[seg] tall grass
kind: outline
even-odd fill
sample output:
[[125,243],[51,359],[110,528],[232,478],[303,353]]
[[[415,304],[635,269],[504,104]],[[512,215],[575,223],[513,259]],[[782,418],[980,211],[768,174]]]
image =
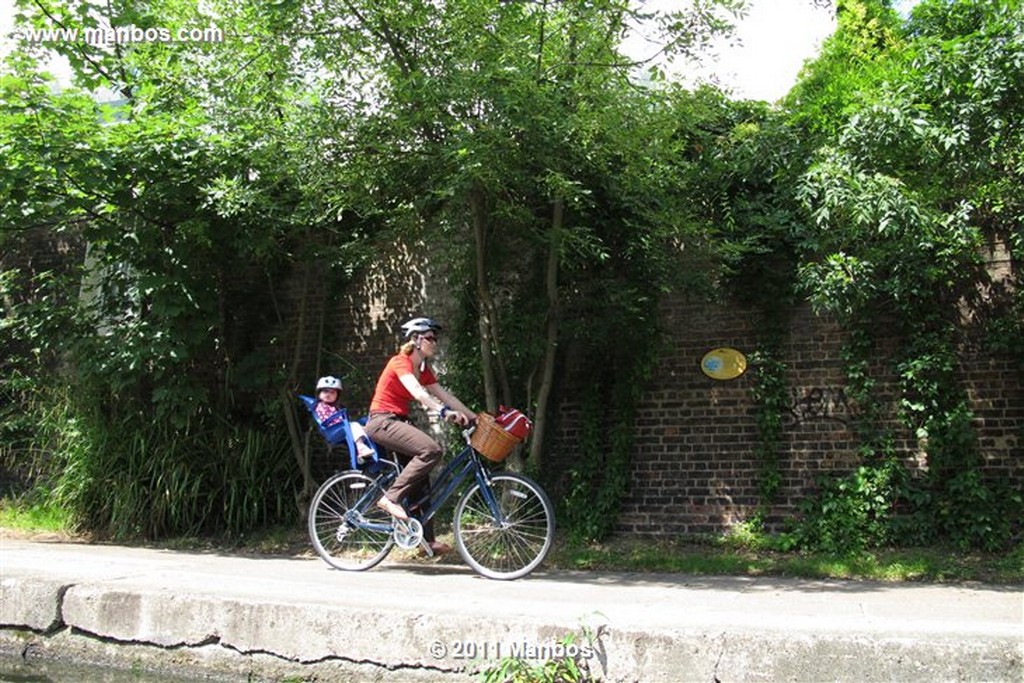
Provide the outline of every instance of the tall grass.
[[[40,391],[36,387],[38,381],[11,367],[7,376],[0,378],[0,471],[4,485],[3,495],[21,498],[27,495],[33,500],[22,501],[30,505],[38,503],[39,494],[46,491],[51,483],[50,478],[55,469],[52,462],[52,455],[55,450],[48,425],[64,423],[68,405],[55,390]],[[39,483],[39,489],[24,490],[28,483]]]
[[301,477],[294,465],[287,436],[283,429],[275,433],[248,428],[235,430],[223,436],[227,437],[217,448],[218,452],[231,454],[221,470],[223,528],[232,533],[240,533],[272,523],[293,520],[297,513],[296,496],[301,487]]
[[234,424],[216,416],[178,426],[138,416],[111,418],[71,400],[59,391],[47,390],[42,394],[29,392],[22,408],[34,423],[16,449],[8,443],[3,454],[5,468],[27,472],[35,486],[22,494],[22,508],[59,509],[73,528],[116,539],[159,539],[174,536],[227,533],[235,536],[267,525],[293,522],[299,514],[294,500],[301,481],[288,450],[287,433],[271,425]]

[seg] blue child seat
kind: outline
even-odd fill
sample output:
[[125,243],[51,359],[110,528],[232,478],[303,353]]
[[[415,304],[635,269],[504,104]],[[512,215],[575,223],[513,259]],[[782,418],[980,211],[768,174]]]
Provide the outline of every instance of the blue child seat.
[[[316,415],[315,407],[318,402],[316,398],[304,395],[297,396],[305,404],[319,431],[330,447],[347,444],[351,469],[358,469],[360,465],[357,456],[357,451],[346,409],[342,408],[321,422]],[[373,449],[374,453],[371,460],[364,462],[361,466],[376,465],[380,460],[380,449],[368,436],[367,441]],[[364,425],[367,419],[363,418],[357,422]]]

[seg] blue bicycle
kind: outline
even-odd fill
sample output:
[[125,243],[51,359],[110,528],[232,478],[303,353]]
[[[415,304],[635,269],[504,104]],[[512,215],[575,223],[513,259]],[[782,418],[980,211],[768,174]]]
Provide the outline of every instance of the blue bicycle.
[[[551,548],[555,530],[554,509],[545,491],[530,478],[514,472],[494,471],[487,461],[502,461],[517,441],[495,424],[491,415],[480,413],[476,425],[462,432],[467,446],[446,465],[420,500],[402,502],[411,515],[408,521],[396,520],[375,505],[400,472],[400,466],[373,444],[376,455],[362,463],[358,461],[347,415],[341,410],[318,427],[330,444],[347,444],[351,469],[334,475],[320,486],[310,506],[308,528],[312,544],[321,558],[335,568],[354,571],[368,570],[383,561],[395,545],[403,549],[430,548],[423,540],[423,524],[433,518],[451,497],[461,490],[454,508],[453,532],[456,547],[464,561],[478,573],[492,579],[509,580],[524,577],[540,565]],[[315,399],[301,397],[311,409]]]

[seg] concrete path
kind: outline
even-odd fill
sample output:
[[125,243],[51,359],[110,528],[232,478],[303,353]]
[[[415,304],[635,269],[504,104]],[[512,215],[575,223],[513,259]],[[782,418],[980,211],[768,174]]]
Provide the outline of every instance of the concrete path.
[[1024,681],[1024,594],[1019,587],[931,585],[583,572],[539,572],[513,583],[482,579],[460,564],[406,564],[389,562],[362,574],[332,570],[318,559],[255,557],[0,539],[0,649],[30,657],[108,661],[169,671],[199,671],[229,680],[408,681],[479,680],[479,671],[513,661],[532,666],[568,655],[587,667],[595,680],[656,682],[813,681]]

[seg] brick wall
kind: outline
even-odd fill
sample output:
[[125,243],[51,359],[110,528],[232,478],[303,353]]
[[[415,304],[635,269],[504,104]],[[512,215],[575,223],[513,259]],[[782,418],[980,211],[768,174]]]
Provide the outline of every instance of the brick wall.
[[[366,412],[378,374],[386,360],[401,345],[400,324],[412,317],[424,314],[444,321],[450,314],[450,305],[443,279],[434,272],[422,256],[423,246],[407,247],[396,242],[394,248],[346,285],[330,287],[321,263],[309,263],[297,268],[281,286],[280,300],[283,313],[280,326],[272,332],[278,348],[274,356],[296,379],[295,390],[311,393],[317,375],[332,374],[345,377],[346,385],[343,394],[346,404],[356,412]],[[304,288],[307,292],[305,311],[301,305]]]
[[[680,331],[671,338],[639,407],[630,489],[619,522],[619,531],[641,535],[718,533],[755,512],[759,498],[760,464],[756,455],[758,437],[751,391],[756,369],[728,382],[711,379],[700,370],[701,358],[712,349],[728,345],[748,354],[757,347],[758,332],[753,312],[716,302],[694,301],[679,296],[664,303],[667,328]],[[777,504],[767,517],[770,524],[781,523],[814,488],[821,474],[846,474],[858,464],[852,424],[857,408],[848,395],[839,351],[844,337],[833,323],[802,306],[793,312],[781,359],[786,365],[790,396],[779,460],[782,481]],[[971,396],[987,471],[1024,489],[1024,390],[1012,360],[982,355],[976,348],[963,349],[965,381]],[[897,434],[896,448],[912,470],[926,463],[915,438],[900,427],[894,416],[893,344],[884,339],[879,343],[873,372],[884,382],[879,393],[890,412],[890,424]],[[578,406],[563,402],[560,408],[561,430],[552,450],[561,455],[559,466],[568,467],[577,435]],[[572,390],[585,390],[587,382],[579,377],[568,377]]]
[[[345,286],[330,287],[322,264],[308,262],[295,270],[281,286],[282,317],[280,325],[271,333],[277,348],[273,355],[288,383],[290,392],[313,395],[317,377],[332,374],[343,378],[342,400],[353,417],[366,416],[378,376],[388,358],[396,352],[401,343],[400,325],[411,317],[426,315],[443,321],[451,318],[451,305],[444,279],[433,271],[428,260],[423,258],[424,244],[407,246],[397,242],[392,249]],[[317,435],[311,441],[314,477],[322,479],[347,464],[347,453],[329,453]],[[432,429],[420,414],[421,427]]]
[[1018,488],[1024,489],[1024,388],[1021,381],[1021,370],[1010,358],[990,355],[972,348],[973,352],[964,358],[965,383],[975,417],[974,423],[979,432],[979,443],[987,471],[1004,480],[1014,482]]
[[[678,331],[665,343],[665,351],[639,406],[630,490],[618,525],[621,532],[649,536],[719,532],[748,517],[758,508],[761,465],[756,455],[758,434],[750,391],[755,378],[753,370],[732,381],[714,381],[701,371],[700,362],[707,351],[727,345],[748,354],[756,348],[759,335],[755,313],[730,304],[676,296],[662,303],[665,328]],[[422,245],[409,249],[397,247],[348,286],[329,292],[316,264],[308,264],[306,285],[299,271],[292,277],[282,298],[285,317],[277,333],[280,359],[292,358],[300,335],[296,391],[311,392],[316,375],[331,373],[346,376],[344,399],[353,414],[365,414],[379,370],[399,344],[398,325],[412,315],[424,314],[452,320],[452,283],[412,254],[422,252]],[[779,461],[782,478],[777,504],[767,517],[771,525],[789,517],[822,475],[847,473],[858,464],[853,424],[858,408],[848,396],[840,351],[844,336],[835,324],[802,305],[792,312],[781,359],[786,365],[790,395]],[[987,356],[974,347],[963,350],[965,382],[974,405],[979,436],[988,471],[1024,486],[1024,389],[1010,359]],[[557,425],[549,455],[554,471],[547,473],[553,498],[561,497],[566,473],[577,453],[580,407],[571,398],[587,388],[587,370],[569,370],[562,377]],[[882,382],[879,393],[894,412],[895,382],[892,357],[898,349],[881,334],[873,371]],[[890,425],[897,433],[896,447],[911,469],[926,462],[915,439],[891,416]],[[321,476],[337,468],[341,455],[328,455],[314,439],[316,470]],[[299,305],[303,285],[310,288],[304,316]],[[322,315],[324,328],[322,343],[317,342]]]
[[[761,464],[756,455],[758,435],[750,391],[755,378],[753,370],[732,381],[709,379],[699,367],[706,352],[727,345],[749,354],[756,348],[759,335],[755,313],[730,304],[675,296],[662,303],[665,328],[678,331],[664,344],[666,349],[639,406],[630,490],[618,525],[621,531],[639,535],[715,533],[749,517],[758,507]],[[830,319],[814,315],[806,304],[792,311],[781,360],[785,363],[790,394],[779,460],[782,479],[777,506],[768,514],[768,523],[781,523],[812,490],[822,475],[847,473],[858,465],[853,425],[858,408],[848,395],[840,350],[845,336]],[[410,312],[420,311],[448,319],[451,284],[438,274],[419,270],[413,279],[395,279],[392,269],[408,274],[409,264],[392,258],[352,290],[337,311],[335,324],[363,331],[348,337],[340,334],[334,350],[360,363],[366,384],[351,391],[367,400],[380,366],[397,341],[393,328]],[[1009,358],[996,358],[973,347],[962,350],[964,380],[971,397],[987,471],[1024,487],[1024,392],[1020,374]],[[571,399],[587,386],[587,369],[567,370],[561,381],[557,426],[548,456],[555,470],[567,473],[579,444],[579,405]],[[927,463],[916,439],[900,426],[895,416],[895,342],[880,333],[872,374],[882,382],[878,392],[889,412],[889,426],[896,432],[896,447],[911,470]],[[552,497],[560,498],[565,478],[549,472]],[[401,297],[387,291],[387,283],[399,282]]]
[[[760,463],[755,455],[758,436],[751,393],[753,370],[732,381],[716,381],[701,373],[700,362],[706,351],[727,345],[748,354],[757,347],[758,331],[753,313],[723,302],[699,301],[679,296],[665,300],[661,313],[673,334],[639,406],[630,491],[620,520],[620,531],[641,535],[714,533],[748,517],[757,506]],[[274,286],[280,321],[262,340],[291,392],[311,393],[316,376],[331,373],[346,377],[344,399],[353,414],[365,414],[379,369],[399,343],[398,325],[412,315],[424,314],[452,320],[452,285],[442,273],[431,270],[420,246],[408,249],[397,246],[353,282],[343,287],[329,286],[319,263],[304,264]],[[768,521],[777,521],[788,515],[814,487],[819,474],[847,472],[857,464],[852,424],[857,408],[849,398],[839,353],[843,337],[838,327],[803,306],[793,311],[782,360],[787,365],[791,399],[785,420],[779,463],[783,479],[778,502]],[[987,471],[1024,489],[1024,393],[1020,371],[1010,359],[991,355],[974,347],[965,347],[961,353],[965,383],[972,402]],[[559,386],[558,418],[549,456],[555,470],[565,472],[577,454],[580,406],[572,398],[587,387],[587,371],[565,371]],[[36,269],[67,260],[81,262],[81,250],[58,241],[35,253],[21,252],[17,263]],[[874,370],[887,384],[891,408],[893,391],[892,344],[880,342]],[[913,435],[901,433],[896,446],[912,469],[926,462]],[[337,469],[340,457],[328,454],[314,438],[318,475]],[[552,497],[560,497],[558,476],[552,478]],[[14,264],[7,252],[4,267]]]
[[80,265],[85,253],[84,243],[67,233],[58,233],[40,227],[7,233],[0,249],[0,270],[18,269],[23,281],[47,271],[65,272]]

